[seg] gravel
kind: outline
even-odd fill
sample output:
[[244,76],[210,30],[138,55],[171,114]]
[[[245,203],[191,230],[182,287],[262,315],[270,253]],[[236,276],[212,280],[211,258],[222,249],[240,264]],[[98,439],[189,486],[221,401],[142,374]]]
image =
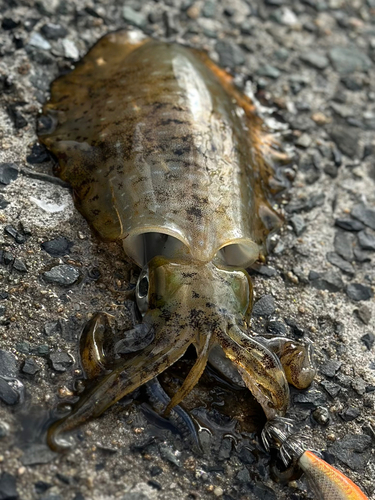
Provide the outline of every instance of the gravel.
[[[24,500],[65,498],[73,500],[129,497],[156,500],[191,498],[212,499],[268,498],[282,500],[312,496],[303,479],[294,482],[294,489],[270,480],[270,460],[257,439],[262,423],[249,435],[228,429],[224,410],[240,403],[226,405],[216,381],[204,393],[205,401],[217,401],[211,412],[199,413],[202,427],[214,429],[212,440],[204,430],[198,434],[207,445],[203,457],[194,451],[169,422],[146,411],[147,400],[143,389],[72,432],[75,445],[67,454],[53,454],[45,445],[45,430],[53,409],[70,403],[76,377],[82,377],[78,354],[80,330],[97,311],[107,312],[115,324],[115,343],[122,339],[121,332],[134,329],[134,316],[124,304],[124,295],[134,288],[138,273],[135,267],[126,262],[120,244],[100,242],[74,207],[68,186],[53,176],[54,160],[37,140],[35,130],[40,107],[48,99],[50,81],[69,70],[104,33],[129,25],[140,26],[157,39],[169,38],[209,51],[211,57],[229,69],[239,86],[260,103],[269,127],[279,127],[278,134],[294,157],[290,164],[281,168],[294,185],[276,200],[287,222],[269,247],[277,250],[250,271],[256,299],[255,312],[248,327],[256,334],[286,335],[314,343],[316,364],[321,367],[314,384],[305,391],[292,390],[289,414],[313,450],[327,451],[335,465],[363,488],[371,500],[375,500],[375,464],[368,438],[374,435],[373,411],[375,402],[374,336],[374,249],[366,248],[375,228],[375,148],[373,132],[375,123],[374,20],[371,2],[312,1],[294,2],[287,0],[200,2],[193,0],[174,0],[117,2],[37,1],[23,2],[8,2],[1,13],[0,110],[0,294],[0,341],[2,350],[13,356],[12,380],[1,379],[18,404],[0,404],[0,426],[7,429],[0,441],[1,470],[15,478],[17,495]],[[337,255],[350,274],[333,266],[326,257],[330,252]],[[54,255],[40,246],[61,239]],[[368,300],[356,301],[347,295],[348,290],[356,297],[370,296]],[[44,274],[53,270],[53,282],[46,281]],[[329,363],[333,361],[342,363],[337,371]],[[349,436],[366,436],[358,443]],[[27,397],[22,400],[22,383]],[[152,471],[158,471],[155,484]]]

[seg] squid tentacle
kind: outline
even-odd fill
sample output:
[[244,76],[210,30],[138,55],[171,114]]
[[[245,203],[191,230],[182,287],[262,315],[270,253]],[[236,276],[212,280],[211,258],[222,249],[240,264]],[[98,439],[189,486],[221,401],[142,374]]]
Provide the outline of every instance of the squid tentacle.
[[58,439],[59,435],[79,425],[89,419],[97,417],[113,404],[162,372],[177,361],[185,352],[193,340],[188,329],[180,332],[177,341],[171,342],[171,336],[173,332],[162,328],[154,342],[140,354],[123,362],[109,373],[105,375],[83,395],[69,414],[56,422],[50,427],[47,438],[49,446],[55,450],[61,450],[70,447],[67,441]]
[[254,338],[247,335],[236,325],[231,325],[228,330],[226,336],[219,333],[220,343],[227,357],[233,361],[239,368],[240,373],[246,385],[261,405],[268,419],[271,419],[279,415],[284,415],[287,409],[289,401],[289,387],[283,370],[280,362],[276,355],[260,342]]

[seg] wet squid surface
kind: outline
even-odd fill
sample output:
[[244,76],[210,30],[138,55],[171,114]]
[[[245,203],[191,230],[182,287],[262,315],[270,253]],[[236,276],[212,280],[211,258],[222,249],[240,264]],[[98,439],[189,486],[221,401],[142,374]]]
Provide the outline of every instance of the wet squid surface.
[[[50,429],[50,444],[56,448],[64,445],[60,434],[101,413],[118,400],[154,378],[180,359],[192,344],[196,349],[196,360],[187,375],[165,404],[165,416],[187,396],[199,380],[208,362],[227,377],[247,387],[262,407],[268,419],[284,415],[289,405],[289,382],[298,388],[308,387],[315,373],[311,358],[311,347],[300,345],[286,338],[265,338],[253,334],[249,328],[252,303],[252,284],[245,269],[265,254],[267,235],[281,224],[269,201],[272,182],[272,143],[250,99],[233,86],[230,76],[212,62],[205,53],[178,45],[153,40],[133,31],[120,31],[105,36],[93,47],[72,72],[59,78],[52,84],[51,99],[44,107],[38,137],[58,159],[58,176],[72,186],[77,207],[102,239],[122,241],[126,256],[142,268],[135,294],[142,321],[135,329],[115,339],[105,314],[97,314],[85,328],[80,345],[82,366],[88,381],[87,388],[70,413]],[[131,336],[132,349],[125,348]]]

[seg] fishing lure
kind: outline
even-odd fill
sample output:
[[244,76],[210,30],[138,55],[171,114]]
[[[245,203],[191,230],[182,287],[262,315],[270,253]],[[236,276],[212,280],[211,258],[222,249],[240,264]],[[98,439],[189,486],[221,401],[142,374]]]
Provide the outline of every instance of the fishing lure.
[[246,385],[261,405],[268,420],[284,415],[289,405],[289,383],[300,389],[307,388],[315,375],[311,344],[303,345],[286,338],[267,339],[252,333],[248,327],[252,308],[252,283],[245,269],[265,254],[267,235],[280,225],[280,219],[268,201],[273,185],[271,163],[279,155],[256,112],[253,102],[233,85],[231,77],[212,62],[204,52],[147,38],[135,31],[120,31],[105,36],[94,46],[72,72],[57,79],[52,84],[50,101],[44,106],[39,133],[40,140],[58,159],[58,176],[72,185],[76,206],[103,239],[122,242],[127,257],[142,268],[134,295],[143,318],[138,330],[140,351],[131,355],[124,347],[124,339],[111,342],[106,314],[97,314],[86,327],[80,345],[82,367],[90,384],[69,414],[54,424],[49,431],[49,444],[55,449],[65,448],[62,433],[100,414],[117,401],[158,375],[178,360],[192,343],[197,351],[197,359],[186,379],[167,405],[166,414],[188,394],[198,381],[208,361],[218,365],[230,360]]
[[338,470],[320,458],[312,451],[304,449],[296,438],[291,432],[291,420],[283,418],[277,418],[272,421],[267,423],[262,432],[262,437],[264,445],[268,450],[271,444],[280,449],[281,456],[285,465],[292,463],[298,465],[304,473],[318,500],[369,500],[362,490],[347,477]]

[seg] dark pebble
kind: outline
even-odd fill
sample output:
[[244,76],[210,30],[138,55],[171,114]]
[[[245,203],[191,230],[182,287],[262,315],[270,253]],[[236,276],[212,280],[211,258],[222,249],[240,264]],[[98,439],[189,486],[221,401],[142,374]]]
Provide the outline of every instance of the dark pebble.
[[32,146],[31,154],[27,156],[27,162],[30,164],[40,164],[46,162],[50,160],[50,157],[47,150],[43,145],[37,143]]
[[303,233],[306,228],[306,224],[302,216],[296,214],[291,217],[290,222],[296,235],[299,236]]
[[314,287],[320,290],[327,290],[331,292],[338,292],[344,288],[344,283],[339,273],[333,271],[329,271],[325,273],[319,273],[315,271],[310,271],[309,275],[309,279]]
[[363,82],[360,79],[353,76],[345,76],[340,79],[341,83],[349,90],[354,91],[358,91],[362,90],[363,86]]
[[312,412],[312,416],[315,421],[320,425],[322,426],[326,426],[329,424],[330,418],[329,410],[325,407],[318,407]]
[[253,485],[251,485],[251,489],[254,494],[256,498],[264,500],[277,500],[277,497],[273,489],[259,482],[257,482]]
[[299,327],[295,320],[291,318],[285,318],[285,320],[286,324],[290,327],[293,335],[297,337],[301,338],[304,336],[305,332],[301,327]]
[[362,471],[367,463],[370,455],[372,442],[371,437],[365,434],[357,434],[355,435],[351,434],[346,436],[342,439],[337,441],[329,448],[329,452],[331,453],[341,461],[355,471]]
[[348,157],[353,158],[358,155],[358,149],[359,139],[358,132],[353,130],[346,127],[338,126],[334,126],[329,133],[332,139],[343,154],[347,155]]
[[20,396],[17,390],[15,390],[1,375],[0,377],[0,400],[9,405],[14,405],[18,403],[19,401]]
[[372,67],[371,61],[364,51],[358,49],[354,47],[345,47],[339,46],[337,47],[333,47],[329,52],[329,57],[333,66],[334,66],[335,70],[342,74],[349,75],[357,71],[362,71],[364,72],[368,70]]
[[255,263],[250,267],[250,272],[254,272],[257,274],[267,277],[271,277],[276,275],[277,273],[276,269],[272,268],[273,267],[261,265],[257,263]]
[[13,19],[12,18],[4,17],[1,24],[1,27],[6,31],[12,30],[16,28],[20,25],[20,22]]
[[355,420],[361,413],[359,409],[354,407],[349,407],[344,410],[344,411],[340,413],[340,417],[345,421],[347,422]]
[[14,377],[16,376],[18,371],[17,368],[17,364],[15,356],[10,352],[5,350],[0,350],[0,376],[9,377]]
[[355,313],[362,322],[366,325],[367,325],[370,323],[371,317],[371,310],[365,305],[361,305],[359,308],[354,310]]
[[331,397],[334,398],[338,396],[338,395],[341,391],[341,387],[337,384],[331,381],[327,380],[322,380],[320,383],[320,384]]
[[75,267],[66,264],[62,264],[54,267],[50,270],[43,273],[43,277],[47,282],[57,284],[63,286],[70,286],[74,284],[79,279],[80,275],[79,270]]
[[339,370],[342,364],[342,362],[337,360],[329,360],[323,364],[319,367],[319,371],[324,375],[330,378],[333,378]]
[[354,257],[356,261],[361,263],[366,262],[370,262],[371,260],[371,252],[362,250],[361,248],[357,247],[355,247],[354,250]]
[[220,461],[227,460],[230,458],[233,446],[232,441],[231,439],[225,438],[224,438],[221,443],[220,448],[218,454],[218,460]]
[[177,16],[169,10],[165,10],[167,11],[164,11],[162,16],[165,27],[165,31],[166,35],[167,38],[177,34],[180,30],[181,29]]
[[285,336],[287,331],[285,324],[280,321],[273,320],[275,321],[270,321],[268,322],[266,327],[266,331],[274,336]]
[[335,225],[343,230],[355,232],[356,231],[360,231],[365,228],[364,227],[364,226],[360,221],[351,219],[336,219],[335,221]]
[[150,475],[153,477],[160,475],[163,471],[163,469],[161,467],[157,466],[152,466],[150,470]]
[[34,444],[24,450],[24,453],[20,460],[22,464],[26,466],[30,465],[45,464],[50,463],[58,455],[52,451],[47,445],[41,444]]
[[307,198],[302,199],[288,204],[286,207],[287,212],[291,213],[295,213],[306,212],[310,211],[314,208],[323,205],[325,200],[325,194],[321,192],[319,193],[313,194]]
[[368,208],[364,203],[359,203],[352,208],[351,214],[353,217],[359,220],[364,224],[370,228],[375,230],[375,210],[373,209]]
[[42,26],[40,31],[44,36],[46,38],[50,40],[56,40],[60,38],[63,38],[67,36],[68,32],[65,28],[60,25],[55,24],[51,23],[47,23]]
[[52,366],[55,371],[60,372],[64,372],[73,364],[73,360],[71,356],[67,353],[63,352],[52,352],[49,356],[50,361]]
[[375,342],[375,335],[371,332],[369,332],[361,337],[362,342],[364,343],[368,350],[371,350]]
[[251,478],[250,479],[250,474],[247,468],[244,467],[238,472],[235,478],[238,482],[242,483],[246,483],[250,482]]
[[17,179],[18,175],[18,169],[16,165],[12,163],[1,163],[0,166],[0,184],[8,185],[13,181]]
[[16,477],[12,475],[7,472],[2,472],[0,476],[0,500],[17,500],[19,497],[17,490],[16,483]]
[[44,493],[50,488],[52,487],[52,483],[48,483],[42,480],[40,480],[34,483],[35,492],[39,495],[43,494]]
[[275,311],[275,301],[272,295],[264,295],[255,303],[253,309],[252,314],[255,316],[268,316],[274,313]]
[[226,67],[233,68],[237,66],[242,65],[245,61],[244,55],[241,50],[234,42],[230,41],[226,41],[222,40],[222,41],[217,42],[215,48],[219,56],[220,64],[221,66]]
[[49,346],[47,345],[39,345],[32,349],[32,354],[37,355],[35,356],[45,357],[49,355]]
[[349,233],[339,231],[335,233],[334,242],[334,247],[337,254],[347,261],[351,262],[354,258],[353,247],[354,237]]
[[[6,208],[10,203],[11,202],[9,202],[3,197],[4,196],[0,194],[0,210],[2,210]],[[0,174],[1,176],[1,172]]]
[[85,499],[84,495],[80,492],[77,492],[73,498],[72,500],[85,500]]
[[332,178],[336,178],[338,175],[338,167],[335,165],[331,163],[328,163],[328,164],[324,166],[324,172]]
[[20,353],[27,354],[31,353],[30,352],[30,344],[27,342],[18,342],[20,343],[16,343],[16,351]]
[[21,260],[17,258],[16,258],[13,263],[13,264],[12,268],[21,273],[27,273],[28,271],[28,270],[24,262]]
[[0,306],[0,317],[4,316],[6,312],[6,307],[4,306]]
[[70,250],[74,243],[68,240],[64,237],[60,237],[41,243],[41,248],[44,250],[50,255],[54,257],[63,256],[69,254]]
[[50,336],[54,336],[58,334],[62,334],[62,326],[60,321],[59,320],[57,321],[47,322],[44,326],[44,331],[45,335]]
[[310,390],[300,393],[295,394],[293,398],[294,403],[296,403],[312,409],[322,406],[325,406],[327,398],[322,392],[315,389],[310,389]]
[[215,0],[206,0],[201,11],[201,15],[204,17],[208,18],[212,18],[215,16],[216,8],[216,4]]
[[375,235],[371,234],[369,230],[363,230],[365,231],[360,231],[358,234],[358,242],[362,249],[366,250],[375,251]]
[[28,123],[27,121],[22,114],[16,107],[17,106],[13,104],[9,104],[6,108],[8,114],[14,125],[15,129],[20,129],[26,127]]
[[26,240],[26,236],[16,230],[13,226],[9,225],[8,225],[4,227],[4,233],[12,237],[18,244],[23,244]]
[[162,489],[162,485],[158,482],[154,480],[150,480],[146,482],[148,483],[147,484],[156,490],[161,491]]
[[346,289],[346,293],[350,299],[354,300],[355,301],[368,300],[373,297],[373,293],[370,287],[359,283],[351,283],[347,285]]
[[33,358],[27,358],[24,363],[22,368],[22,372],[28,375],[34,376],[40,369],[40,368],[34,360]]
[[344,272],[350,275],[354,275],[355,271],[352,265],[348,262],[339,256],[337,253],[333,252],[328,252],[326,255],[328,262],[342,270]]

